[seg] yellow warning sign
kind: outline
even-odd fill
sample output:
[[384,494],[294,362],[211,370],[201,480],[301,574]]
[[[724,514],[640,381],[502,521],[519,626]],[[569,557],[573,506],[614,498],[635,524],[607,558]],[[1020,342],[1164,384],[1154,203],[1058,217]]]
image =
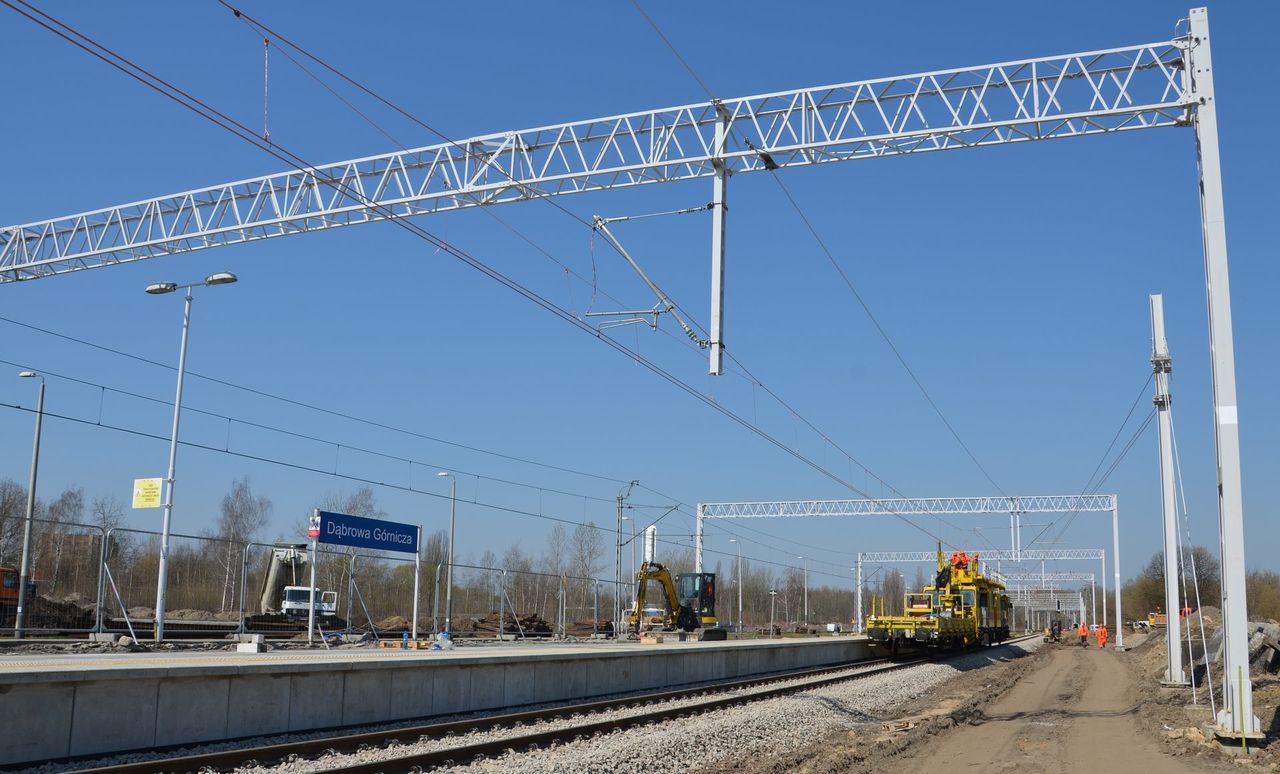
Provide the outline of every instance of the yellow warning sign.
[[136,509],[161,507],[161,496],[162,478],[143,478],[134,480],[132,507]]

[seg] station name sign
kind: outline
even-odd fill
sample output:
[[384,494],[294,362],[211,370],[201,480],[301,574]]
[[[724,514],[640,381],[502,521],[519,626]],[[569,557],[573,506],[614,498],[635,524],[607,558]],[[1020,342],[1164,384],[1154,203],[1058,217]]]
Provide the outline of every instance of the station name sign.
[[406,553],[417,553],[419,531],[416,526],[369,518],[316,510],[311,518],[308,535],[321,543]]

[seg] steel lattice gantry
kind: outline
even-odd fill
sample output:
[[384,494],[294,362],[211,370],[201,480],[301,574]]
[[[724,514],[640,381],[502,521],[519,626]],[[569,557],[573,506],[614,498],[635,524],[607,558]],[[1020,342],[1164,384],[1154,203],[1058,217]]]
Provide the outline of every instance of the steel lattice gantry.
[[[820,500],[720,503],[701,503],[697,506],[695,538],[695,571],[702,572],[705,521],[709,519],[839,517],[899,517],[971,514],[1008,514],[1010,518],[1010,548],[1006,551],[983,552],[988,561],[1019,561],[1051,558],[1074,559],[1099,559],[1104,577],[1106,572],[1105,553],[1099,549],[1033,550],[1021,548],[1021,515],[1027,513],[1062,513],[1101,512],[1111,514],[1116,617],[1122,623],[1118,526],[1118,499],[1116,495],[1096,495],[1062,495]],[[857,554],[855,586],[857,626],[862,627],[862,562],[869,556],[898,558],[881,561],[934,561],[937,553],[921,552]],[[1123,626],[1118,626],[1117,647],[1123,647]]]
[[[1001,550],[997,549],[979,552],[984,564],[995,562],[1020,563],[1034,561],[1063,561],[1098,561],[1101,568],[1103,607],[1103,623],[1107,624],[1107,612],[1105,601],[1107,592],[1105,551],[1101,549],[1035,549]],[[876,552],[860,552],[856,555],[855,574],[855,629],[861,634],[863,627],[863,563],[884,564],[899,564],[937,561],[937,551],[880,551]],[[992,573],[1003,583],[1019,582],[1022,578],[1039,578],[1052,577],[1066,580],[1070,576],[1085,576],[1092,581],[1095,577],[1093,573],[1067,573],[1061,572],[1047,573],[1043,569],[1038,573],[1020,573],[997,571]],[[1123,628],[1120,608],[1119,575],[1117,570],[1115,601],[1117,608],[1117,647],[1123,647]]]
[[[1032,613],[1042,612],[1051,614],[1073,610],[1081,622],[1087,620],[1085,600],[1083,594],[1076,590],[1025,588],[1011,594],[1011,601],[1015,608],[1020,607],[1026,611],[1028,628],[1030,628]],[[1047,625],[1048,620],[1041,620],[1041,624]],[[1117,627],[1118,634],[1124,627]]]
[[701,568],[704,519],[812,517],[890,516],[902,517],[936,515],[979,514],[1008,514],[1010,518],[1010,549],[1015,555],[1021,551],[1021,515],[1029,513],[1060,513],[1105,512],[1113,514],[1113,538],[1117,587],[1119,583],[1118,510],[1116,495],[1087,495],[966,497],[780,501],[764,502],[706,503],[698,504],[696,536],[696,562]]
[[[1058,585],[1074,581],[1089,584],[1089,609],[1091,613],[1090,620],[1092,624],[1098,624],[1098,602],[1095,573],[1085,572],[1064,572],[1060,571],[1046,572],[1038,572],[1000,573],[1000,579],[1005,585],[1011,599],[1016,602],[1025,599],[1041,590],[1058,591],[1071,591]],[[1107,624],[1104,609],[1103,627]],[[1102,594],[1105,609],[1105,587]]]
[[1183,69],[1185,42],[1165,42],[778,92],[497,133],[258,177],[67,216],[0,229],[0,281],[12,281],[230,244],[432,212],[582,192],[716,176],[718,166],[731,174],[840,161],[1186,124],[1193,97]]
[[273,174],[0,229],[0,283],[27,280],[78,270],[281,236],[446,210],[697,178],[712,178],[711,374],[721,374],[726,221],[725,190],[730,175],[823,163],[1177,126],[1195,129],[1214,391],[1225,636],[1224,707],[1217,721],[1224,732],[1258,734],[1247,670],[1243,524],[1235,376],[1226,237],[1208,13],[1206,8],[1193,8],[1184,35],[1153,43],[762,94],[494,134]]

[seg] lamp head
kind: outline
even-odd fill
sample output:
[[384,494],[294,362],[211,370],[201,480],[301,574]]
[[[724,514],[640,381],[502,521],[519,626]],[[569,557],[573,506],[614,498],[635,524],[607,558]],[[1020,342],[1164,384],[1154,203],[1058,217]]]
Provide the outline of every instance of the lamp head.
[[177,283],[173,282],[161,282],[146,286],[145,292],[149,294],[158,295],[174,292],[178,287]]
[[439,477],[448,477],[452,475],[450,472],[444,471],[439,471],[436,475]]
[[28,371],[22,371],[18,373],[18,376],[22,378],[32,378],[40,376],[37,372],[26,370]]
[[236,283],[238,279],[236,275],[230,272],[219,272],[209,276],[205,279],[204,284],[210,286]]

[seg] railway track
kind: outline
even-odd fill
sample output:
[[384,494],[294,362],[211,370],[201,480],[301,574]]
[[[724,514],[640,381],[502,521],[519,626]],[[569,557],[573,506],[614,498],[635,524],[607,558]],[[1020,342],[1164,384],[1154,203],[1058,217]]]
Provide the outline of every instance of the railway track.
[[[461,764],[515,750],[530,749],[654,723],[754,701],[893,672],[935,661],[946,661],[945,657],[897,661],[878,659],[706,685],[554,707],[370,732],[344,734],[286,743],[170,757],[78,770],[85,774],[160,774],[171,772],[227,771],[251,763],[267,765],[280,761],[365,750],[456,738],[458,743],[436,749],[389,756],[378,761],[311,769],[312,771],[351,774],[428,769],[444,765]],[[467,742],[466,736],[506,732],[498,738]],[[635,712],[593,721],[592,716],[631,709]],[[550,728],[528,730],[525,725],[573,721]],[[1019,637],[1006,642],[1014,643],[1035,637]]]

